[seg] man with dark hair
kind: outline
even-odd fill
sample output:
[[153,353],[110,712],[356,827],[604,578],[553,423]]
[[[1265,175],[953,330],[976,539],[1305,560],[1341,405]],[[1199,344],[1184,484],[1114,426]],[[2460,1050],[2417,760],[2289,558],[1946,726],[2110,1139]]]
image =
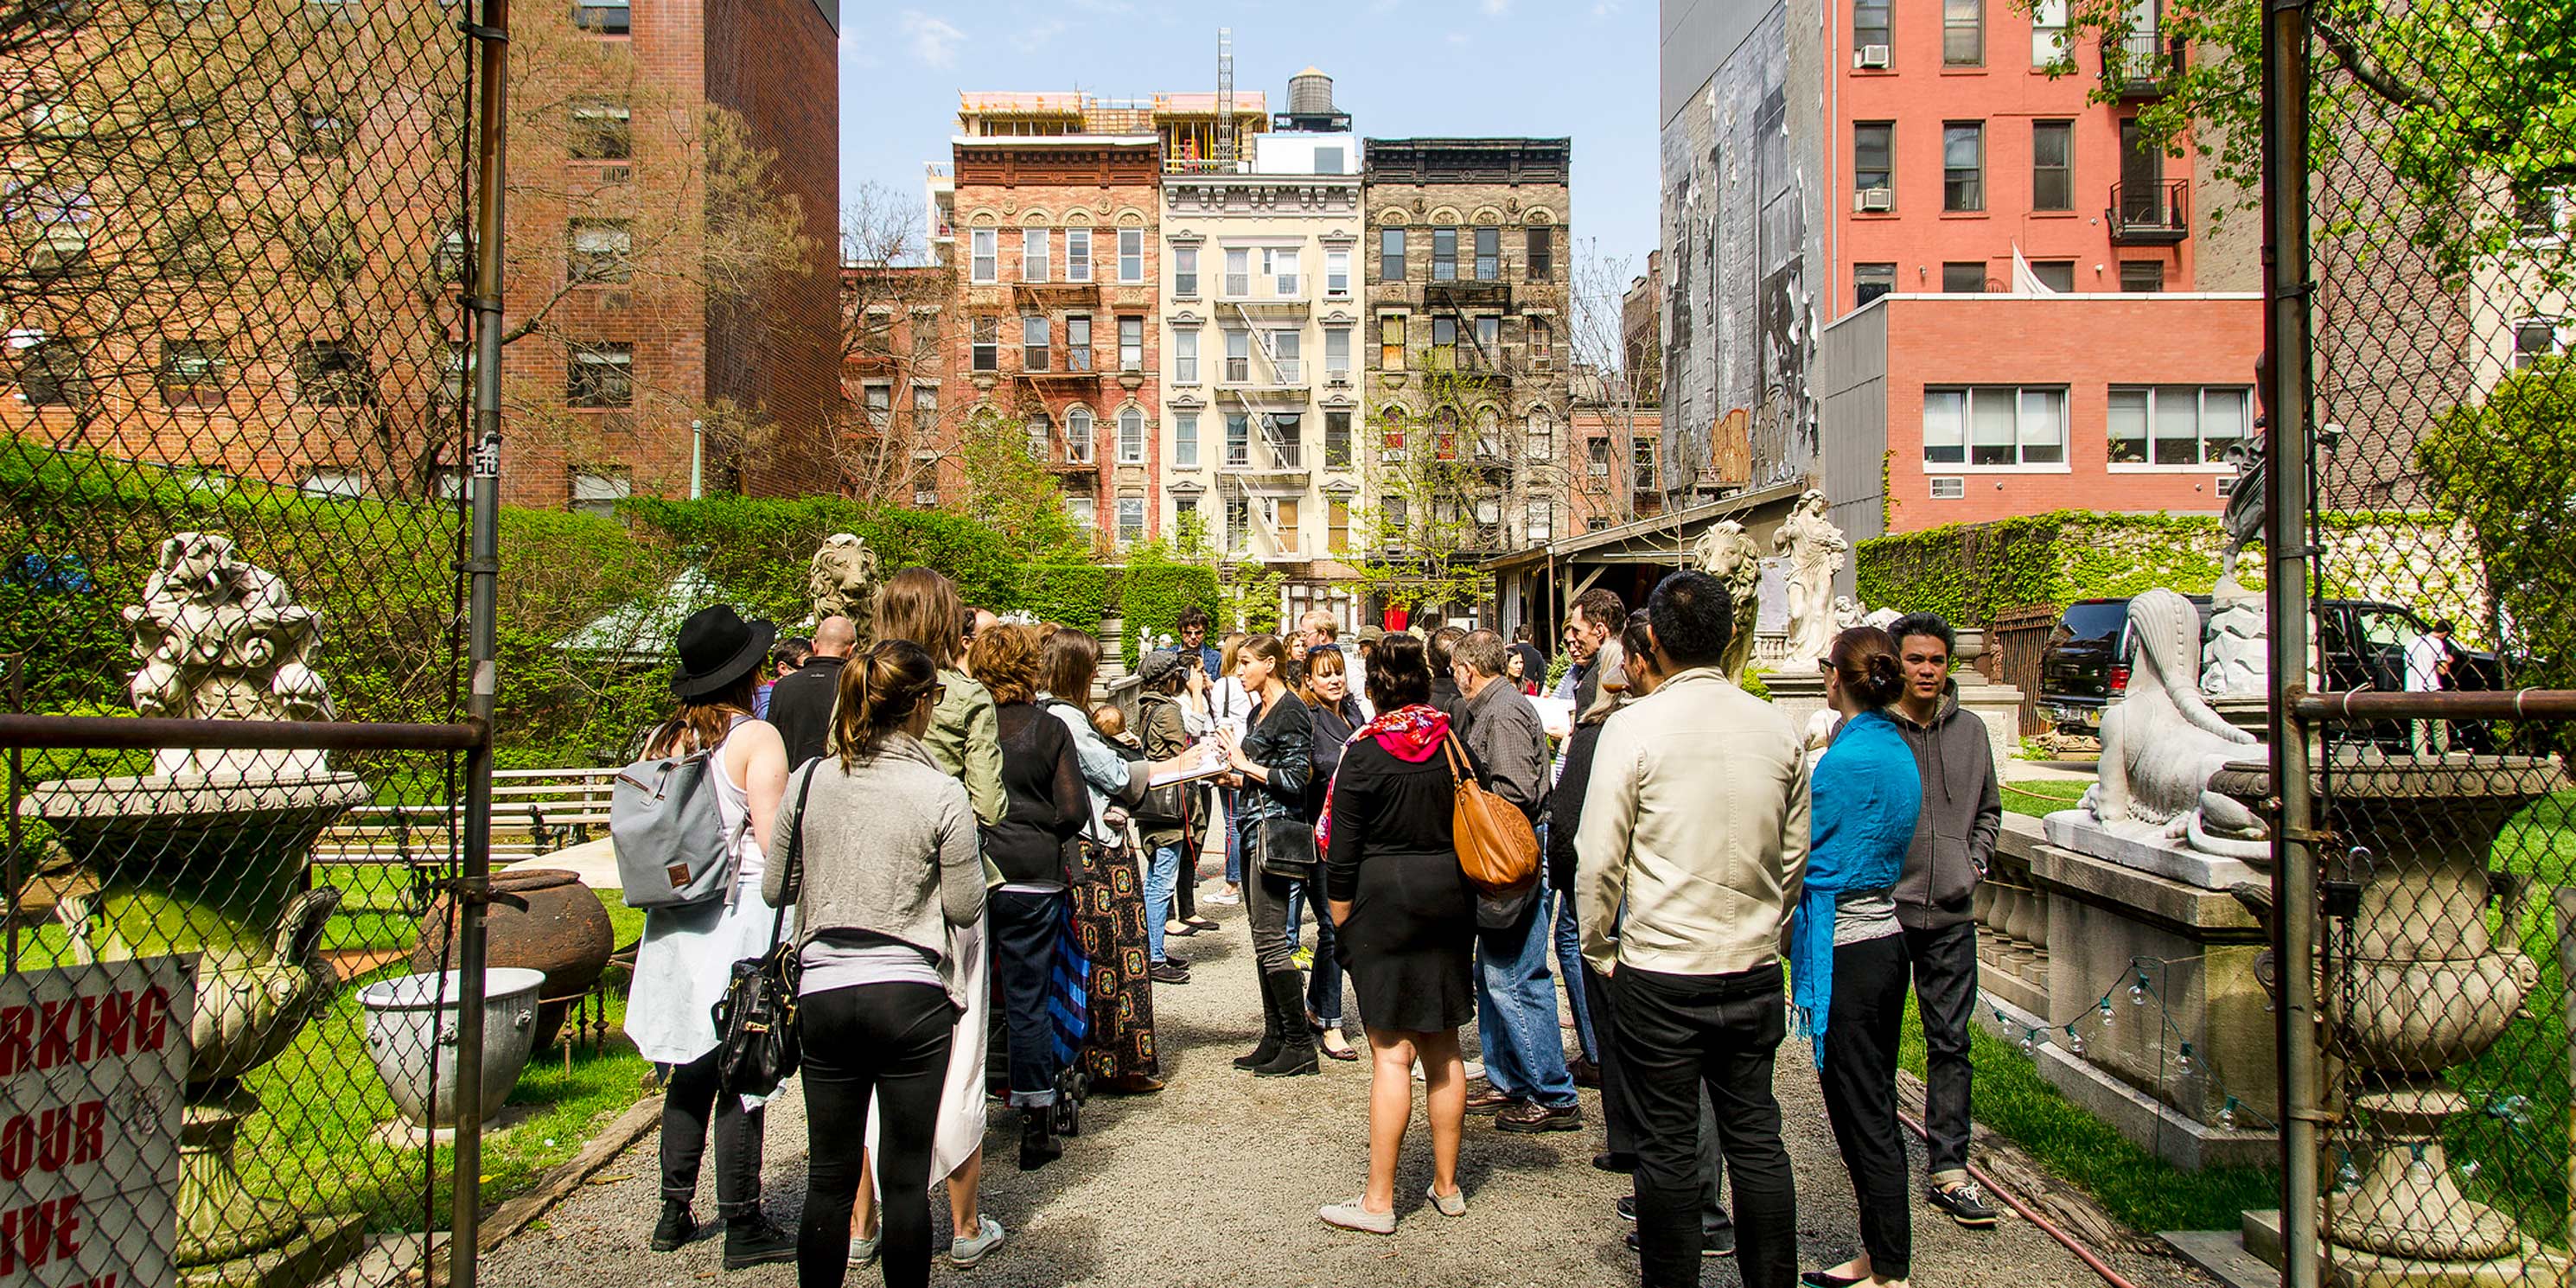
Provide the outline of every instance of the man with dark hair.
[[1531,626],[1526,621],[1514,629],[1511,651],[1521,656],[1525,680],[1532,685],[1544,685],[1548,664],[1547,654],[1535,644]]
[[1802,735],[1776,707],[1745,692],[1718,670],[1732,629],[1733,605],[1724,587],[1706,573],[1685,570],[1665,578],[1648,599],[1660,682],[1649,697],[1629,704],[1602,726],[1580,815],[1576,880],[1585,959],[1608,980],[1620,1081],[1636,1125],[1637,1231],[1645,1288],[1682,1288],[1699,1284],[1707,1177],[1699,1158],[1701,1091],[1708,1096],[1733,1193],[1736,1252],[1748,1288],[1786,1288],[1797,1280],[1795,1188],[1773,1087],[1774,1060],[1786,1029],[1781,933],[1800,894],[1809,838],[1809,780]]
[[856,644],[856,625],[847,617],[836,615],[821,620],[810,642],[811,652],[804,664],[778,681],[772,692],[768,720],[778,728],[792,768],[822,755],[826,747],[842,669]]
[[[1543,894],[1535,886],[1515,896],[1479,899],[1477,1025],[1489,1086],[1469,1096],[1469,1110],[1497,1110],[1496,1128],[1516,1132],[1574,1131],[1583,1126],[1578,1094],[1564,1056],[1553,980],[1547,968],[1548,933]],[[1546,740],[1533,707],[1503,676],[1508,652],[1498,633],[1482,629],[1463,634],[1454,645],[1451,668],[1461,697],[1452,717],[1458,739],[1488,774],[1490,789],[1523,812],[1535,824],[1545,805],[1548,783]]]
[[1599,695],[1596,660],[1601,646],[1623,627],[1628,616],[1625,604],[1614,591],[1597,586],[1580,594],[1569,607],[1563,637],[1570,665],[1553,695],[1560,700],[1573,700],[1577,712],[1588,710]]
[[1223,678],[1221,649],[1206,642],[1211,623],[1208,613],[1196,604],[1184,608],[1177,621],[1179,650],[1185,655],[1197,654],[1205,673],[1211,684]]
[[1433,632],[1426,643],[1426,658],[1433,677],[1430,704],[1437,710],[1456,719],[1460,702],[1460,690],[1453,673],[1454,649],[1467,633],[1463,628],[1448,624]]
[[1928,1140],[1929,1200],[1964,1228],[1994,1226],[1997,1214],[1966,1170],[1972,1073],[1969,1030],[1979,973],[1972,893],[1989,868],[2001,830],[1999,781],[1984,721],[1959,706],[1949,667],[1956,634],[1937,613],[1913,613],[1891,624],[1905,678],[1905,691],[1888,711],[1914,752],[1923,793],[1917,828],[1894,893],[1911,966],[1927,1048],[1927,1092],[1924,1119]]

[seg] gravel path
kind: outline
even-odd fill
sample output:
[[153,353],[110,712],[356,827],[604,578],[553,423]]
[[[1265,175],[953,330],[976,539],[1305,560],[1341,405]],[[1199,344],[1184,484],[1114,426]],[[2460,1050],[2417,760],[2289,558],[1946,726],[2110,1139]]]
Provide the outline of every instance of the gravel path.
[[[1316,1221],[1314,1207],[1358,1192],[1365,1169],[1366,1062],[1325,1062],[1321,1077],[1256,1080],[1228,1063],[1258,1035],[1259,1005],[1240,908],[1206,908],[1225,928],[1174,944],[1192,962],[1196,983],[1157,989],[1156,1010],[1170,1088],[1149,1099],[1092,1098],[1063,1160],[1025,1177],[1016,1168],[1016,1126],[1007,1110],[993,1113],[983,1206],[1010,1230],[1007,1244],[971,1272],[934,1262],[933,1283],[995,1288],[1046,1285],[1219,1285],[1242,1288],[1294,1285],[1634,1285],[1636,1266],[1612,1207],[1629,1183],[1587,1165],[1599,1144],[1597,1095],[1585,1091],[1586,1132],[1515,1137],[1470,1117],[1460,1170],[1473,1209],[1465,1220],[1444,1220],[1427,1208],[1428,1134],[1417,1116],[1398,1184],[1399,1234],[1387,1239],[1335,1231]],[[657,1210],[656,1136],[648,1135],[543,1220],[484,1259],[483,1282],[502,1288],[671,1285],[718,1278],[756,1288],[796,1283],[792,1265],[719,1275],[720,1236],[706,1235],[676,1254],[654,1256],[644,1247]],[[1915,1283],[1929,1285],[2096,1285],[2102,1281],[2041,1231],[2009,1215],[1995,1231],[1968,1233],[1918,1206]],[[1804,1266],[1834,1265],[1856,1248],[1856,1211],[1811,1072],[1784,1046],[1778,1081],[1798,1183]],[[791,1222],[802,1198],[807,1129],[800,1095],[791,1088],[768,1112],[767,1195],[772,1212]],[[2113,1263],[2143,1288],[2204,1283],[2172,1263],[2120,1254]],[[1731,1259],[1710,1261],[1706,1285],[1740,1284]],[[933,1184],[933,1227],[946,1242],[945,1191]],[[712,1215],[712,1175],[701,1179],[700,1216]],[[854,1286],[881,1282],[874,1269],[849,1277]]]

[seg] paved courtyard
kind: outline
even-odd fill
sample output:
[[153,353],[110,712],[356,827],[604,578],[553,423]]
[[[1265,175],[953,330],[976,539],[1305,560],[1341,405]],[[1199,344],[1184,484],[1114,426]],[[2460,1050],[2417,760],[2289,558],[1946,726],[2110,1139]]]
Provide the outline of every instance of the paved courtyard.
[[[1446,1221],[1427,1209],[1428,1139],[1417,1118],[1398,1186],[1399,1233],[1386,1239],[1328,1229],[1312,1215],[1317,1205],[1357,1193],[1365,1164],[1366,1063],[1325,1063],[1321,1077],[1256,1080],[1228,1063],[1258,1035],[1259,1005],[1239,908],[1220,909],[1223,931],[1175,942],[1197,982],[1156,990],[1157,1021],[1170,1088],[1145,1099],[1093,1098],[1063,1160],[1023,1177],[1010,1114],[995,1112],[984,1185],[984,1207],[1011,1231],[1004,1247],[971,1272],[935,1262],[933,1282],[1000,1288],[1046,1285],[1188,1285],[1633,1286],[1636,1266],[1612,1207],[1629,1183],[1587,1165],[1599,1144],[1597,1095],[1585,1091],[1586,1132],[1514,1137],[1471,1117],[1460,1164],[1471,1215]],[[651,1255],[645,1245],[656,1210],[656,1136],[649,1134],[565,1202],[485,1260],[484,1282],[504,1288],[671,1285],[718,1278],[751,1286],[795,1283],[792,1265],[721,1275],[718,1236],[709,1234],[674,1255]],[[2097,1285],[2101,1280],[2041,1231],[2007,1213],[1997,1230],[1971,1234],[1918,1207],[1915,1283],[1927,1285]],[[1837,1263],[1856,1247],[1856,1211],[1804,1053],[1784,1046],[1778,1079],[1799,1186],[1802,1260],[1808,1268]],[[807,1120],[793,1086],[769,1112],[766,1186],[771,1211],[791,1221],[802,1200]],[[2203,1283],[2172,1263],[2115,1253],[2113,1264],[2143,1288]],[[1714,1288],[1740,1283],[1731,1260],[1711,1260],[1704,1282]],[[934,1227],[946,1242],[945,1194],[933,1186]],[[713,1214],[712,1175],[702,1178],[698,1214]],[[875,1268],[849,1277],[854,1286],[881,1282]]]

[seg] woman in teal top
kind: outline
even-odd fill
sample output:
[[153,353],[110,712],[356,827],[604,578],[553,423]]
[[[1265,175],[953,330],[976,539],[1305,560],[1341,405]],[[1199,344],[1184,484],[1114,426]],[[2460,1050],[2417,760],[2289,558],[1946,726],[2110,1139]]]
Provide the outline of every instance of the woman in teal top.
[[1895,1079],[1899,1032],[1911,972],[1892,893],[1915,830],[1921,803],[1920,776],[1910,748],[1884,710],[1904,691],[1897,645],[1881,628],[1865,626],[1841,632],[1826,658],[1827,700],[1844,719],[1812,775],[1811,844],[1801,900],[1791,924],[1792,999],[1798,1024],[1812,1037],[1831,1124],[1858,1197],[1862,1253],[1834,1269],[1806,1272],[1803,1282],[1821,1287],[1904,1284],[1910,1273],[1911,1239],[1907,1160],[1896,1114]]

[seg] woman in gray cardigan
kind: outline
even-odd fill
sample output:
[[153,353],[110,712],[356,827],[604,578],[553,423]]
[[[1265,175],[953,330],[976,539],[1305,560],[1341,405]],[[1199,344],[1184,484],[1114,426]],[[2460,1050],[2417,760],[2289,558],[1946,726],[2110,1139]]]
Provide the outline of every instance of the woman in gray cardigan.
[[769,901],[797,900],[801,975],[797,1018],[809,1128],[809,1180],[797,1251],[800,1288],[840,1288],[846,1271],[852,1208],[865,1162],[863,1125],[873,1098],[882,1110],[876,1167],[881,1193],[881,1264],[888,1288],[926,1285],[931,1249],[926,1186],[953,1028],[958,1015],[957,964],[948,956],[949,927],[974,924],[984,911],[985,887],[976,820],[963,785],[936,767],[920,741],[941,695],[937,665],[918,644],[884,641],[843,669],[829,753],[806,765],[788,785],[779,828],[802,831],[797,865],[773,864],[764,876]]

